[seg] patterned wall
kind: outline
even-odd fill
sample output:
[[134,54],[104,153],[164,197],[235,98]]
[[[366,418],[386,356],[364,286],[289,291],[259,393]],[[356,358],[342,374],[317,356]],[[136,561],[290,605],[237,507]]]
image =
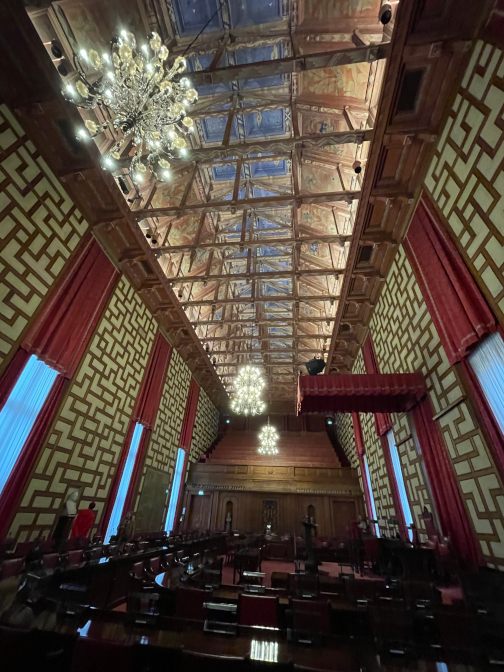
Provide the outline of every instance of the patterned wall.
[[24,330],[62,270],[65,264],[88,228],[88,224],[68,196],[6,106],[0,105],[0,372],[3,364],[7,364],[22,336]]
[[122,278],[112,296],[76,374],[71,382],[46,443],[42,448],[34,473],[23,496],[20,508],[11,527],[10,534],[22,540],[29,535],[33,538],[38,532],[46,535],[50,533],[70,487],[79,487],[81,496],[81,507],[93,500],[97,505],[96,524],[100,521],[103,509],[123,444],[156,330],[156,325],[151,315],[126,279]]
[[213,403],[205,392],[200,388],[194,431],[191,443],[189,459],[191,463],[197,462],[201,456],[206,452],[216,438],[218,433],[219,413]]
[[347,413],[338,413],[335,417],[335,426],[338,439],[344,451],[350,462],[351,466],[355,468],[359,466],[359,461],[356,454],[353,424],[351,414]]
[[150,468],[167,473],[171,484],[179,443],[180,435],[188,393],[191,376],[190,371],[177,352],[173,350],[168,368],[166,380],[156,421],[148,448],[141,480],[135,505],[137,511],[142,493],[147,469]]
[[[450,367],[405,253],[401,246],[391,269],[370,325],[381,373],[421,371],[425,375],[435,417],[439,422],[463,497],[483,552],[489,565],[504,568],[504,490],[483,435],[470,413],[465,398],[465,393],[454,367]],[[395,437],[398,447],[410,501],[417,524],[421,527],[418,515],[420,508],[429,498],[418,455],[407,421],[404,415],[393,415]],[[377,439],[372,415],[361,416],[375,498],[390,508],[391,500],[380,443]],[[355,374],[364,371],[360,353],[353,370]]]
[[504,254],[503,247],[504,221],[503,215],[504,201],[504,127],[502,123],[504,112],[504,53],[499,49],[480,41],[476,45],[425,181],[426,186],[448,223],[471,270],[501,321],[504,317]]

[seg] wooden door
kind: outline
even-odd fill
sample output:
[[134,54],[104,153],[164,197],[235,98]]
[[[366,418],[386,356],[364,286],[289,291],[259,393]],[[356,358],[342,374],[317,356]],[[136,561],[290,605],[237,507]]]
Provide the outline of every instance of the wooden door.
[[343,501],[333,500],[333,534],[337,537],[348,537],[349,535],[348,529],[352,521],[356,520],[357,517],[355,503],[354,501]]
[[194,495],[192,498],[192,502],[188,529],[191,530],[206,529],[209,525],[211,499],[211,495]]

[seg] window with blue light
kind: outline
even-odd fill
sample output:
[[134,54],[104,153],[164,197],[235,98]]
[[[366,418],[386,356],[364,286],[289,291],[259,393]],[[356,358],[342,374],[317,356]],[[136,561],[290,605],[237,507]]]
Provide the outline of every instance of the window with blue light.
[[32,355],[29,359],[0,414],[0,494],[1,494],[28,437],[56,378],[57,372]]
[[127,456],[113,508],[109,522],[105,539],[105,543],[109,542],[111,536],[117,534],[117,529],[121,521],[124,505],[130,482],[142,434],[143,428],[142,424],[136,423]]
[[502,433],[504,434],[504,341],[499,333],[494,333],[485,340],[468,358],[470,364],[477,378],[488,403],[499,426]]
[[386,434],[388,442],[393,468],[399,494],[401,506],[410,539],[414,536],[410,527],[413,523],[413,520],[409,502],[406,491],[404,479],[401,467],[400,460],[392,429]]
[[[367,490],[369,494],[370,504],[373,519],[377,520],[376,510],[375,505],[374,497],[371,483],[371,479],[366,455],[364,455],[363,460],[365,471],[363,475],[367,482]],[[375,532],[377,537],[380,537],[380,532],[379,525],[375,523]]]
[[175,517],[182,479],[185,460],[185,451],[179,447],[178,451],[170,498],[168,510],[165,527],[166,532],[170,533],[173,529],[175,524]]

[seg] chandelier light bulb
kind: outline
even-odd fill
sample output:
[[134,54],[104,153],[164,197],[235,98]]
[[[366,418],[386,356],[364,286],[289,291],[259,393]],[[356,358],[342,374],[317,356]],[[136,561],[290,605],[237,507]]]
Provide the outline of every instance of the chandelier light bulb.
[[278,454],[278,450],[276,446],[279,439],[279,436],[275,428],[270,425],[268,420],[268,424],[264,426],[259,434],[259,438],[261,444],[258,450],[259,454],[264,455],[274,455]]
[[[135,35],[123,29],[119,36],[112,40],[109,53],[99,54],[94,48],[87,51],[83,49],[75,56],[75,64],[79,78],[74,88],[71,84],[66,85],[63,92],[66,99],[83,109],[89,110],[98,108],[102,111],[97,117],[108,119],[101,123],[96,123],[94,132],[87,126],[92,138],[109,131],[114,135],[114,142],[104,159],[104,165],[111,170],[117,170],[117,165],[113,160],[121,157],[121,148],[131,143],[134,149],[129,158],[129,173],[134,182],[143,182],[147,169],[158,179],[166,179],[161,161],[175,156],[174,150],[178,150],[183,156],[187,154],[185,137],[194,129],[193,121],[188,118],[185,124],[186,108],[198,99],[197,90],[190,88],[190,81],[186,77],[179,83],[174,77],[184,71],[187,65],[184,57],[177,56],[171,65],[168,61],[169,51],[155,31],[149,39],[149,46],[144,43],[138,49]],[[81,60],[91,64],[99,75],[93,83],[89,81]],[[78,132],[78,137],[84,140],[89,137]]]

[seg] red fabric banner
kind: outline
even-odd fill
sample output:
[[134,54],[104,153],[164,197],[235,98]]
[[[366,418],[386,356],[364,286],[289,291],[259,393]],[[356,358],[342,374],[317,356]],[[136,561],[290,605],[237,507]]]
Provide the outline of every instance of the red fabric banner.
[[162,394],[172,350],[171,346],[160,331],[158,329],[151,351],[133,413],[132,420],[141,424],[148,429],[153,429],[155,422]]
[[32,327],[22,342],[22,348],[32,354],[67,378],[71,378],[79,364],[92,334],[111,293],[116,280],[119,274],[94,238],[90,237],[81,244],[81,248],[52,293]]
[[365,454],[365,450],[362,430],[359,413],[355,412],[352,412],[352,417],[354,432],[356,451],[357,456],[361,457]]
[[438,515],[443,533],[449,537],[454,553],[464,564],[467,569],[473,569],[477,567],[480,556],[479,550],[458,486],[446,449],[444,442],[437,424],[433,419],[430,400],[427,395],[412,411],[415,427],[429,480],[432,489]]
[[192,378],[191,378],[186,405],[183,422],[180,435],[179,443],[179,447],[183,449],[187,452],[189,451],[191,444],[196,416],[200,388],[197,382]]
[[406,237],[403,243],[425,301],[451,365],[461,360],[467,355],[474,344],[479,342],[482,336],[495,331],[497,327],[495,318],[483,297],[481,292],[453,242],[444,227],[439,221],[434,209],[424,194],[416,209]]
[[37,458],[44,439],[48,431],[64,390],[66,379],[59,374],[55,379],[50,391],[40,411],[28,437],[5,485],[0,498],[0,539],[5,537],[11,522],[13,513],[22,494]]
[[[380,372],[373,342],[369,333],[363,345],[362,350],[364,362],[367,374],[379,374]],[[382,436],[392,428],[392,423],[390,415],[387,411],[386,413],[375,413],[375,425],[378,436]]]
[[376,375],[360,374],[353,374],[309,376],[298,376],[298,413],[322,413],[331,411],[340,413],[347,412],[362,412],[366,413],[389,412],[404,412],[411,409],[426,393],[425,379],[421,373],[412,374],[380,374]]
[[370,521],[374,519],[373,511],[371,505],[371,496],[370,489],[372,484],[368,483],[367,475],[364,463],[364,454],[359,455],[359,461],[361,473],[362,480],[364,488],[365,501],[367,517]]
[[0,411],[1,411],[21,374],[30,356],[26,351],[20,348],[16,353],[5,370],[0,380]]

